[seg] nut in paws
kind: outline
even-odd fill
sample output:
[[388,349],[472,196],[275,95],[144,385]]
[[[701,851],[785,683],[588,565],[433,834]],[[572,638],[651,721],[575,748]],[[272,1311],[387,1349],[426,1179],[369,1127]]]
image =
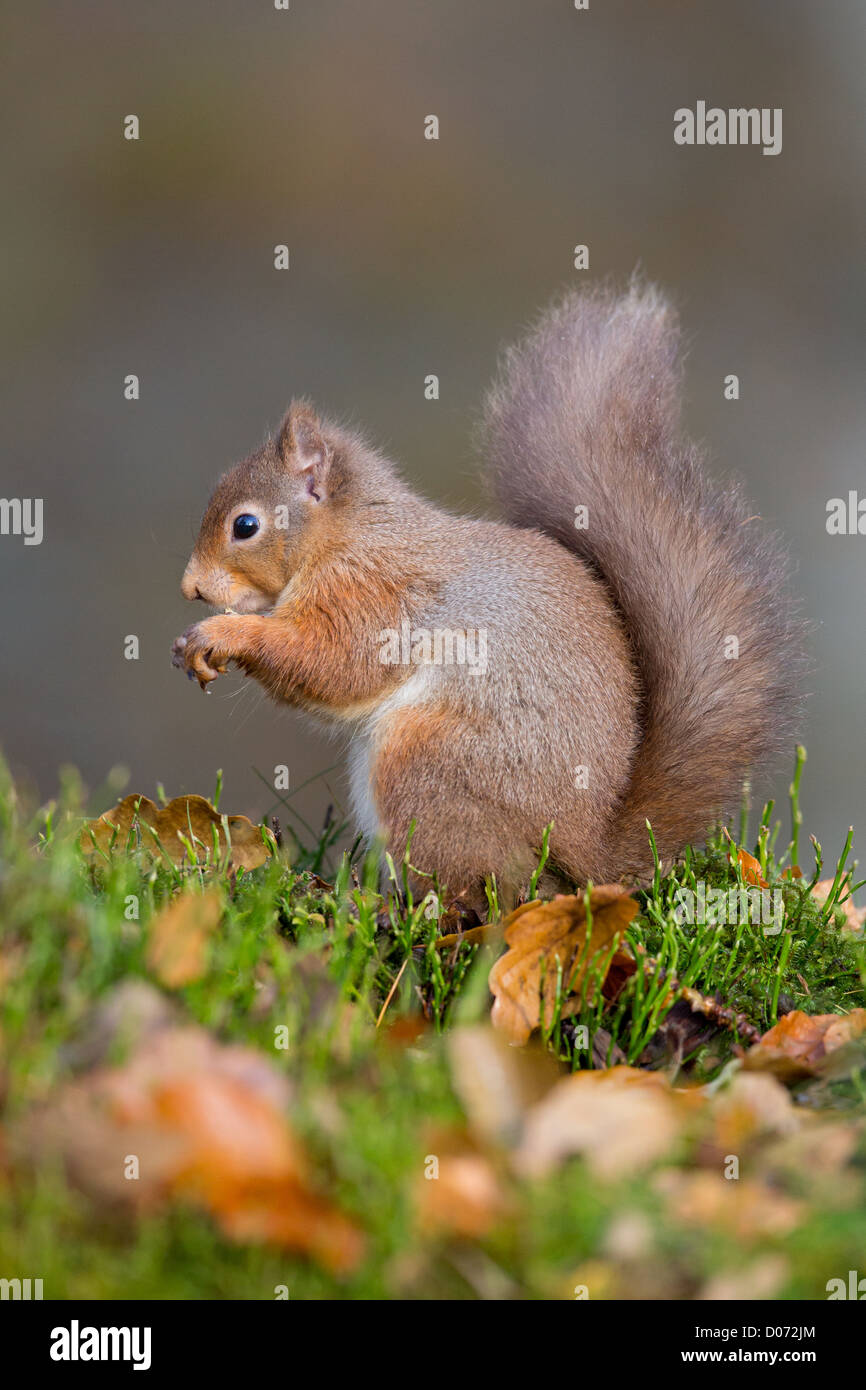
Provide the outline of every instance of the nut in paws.
[[214,629],[218,620],[210,619],[194,625],[176,639],[172,647],[172,664],[186,671],[190,679],[197,679],[201,688],[205,689],[220,674],[226,671],[229,658],[221,644],[219,631]]

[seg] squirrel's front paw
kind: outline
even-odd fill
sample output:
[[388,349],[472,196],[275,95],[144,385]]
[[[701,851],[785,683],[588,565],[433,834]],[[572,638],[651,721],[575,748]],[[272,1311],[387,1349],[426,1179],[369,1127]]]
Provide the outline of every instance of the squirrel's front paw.
[[226,671],[229,657],[220,641],[220,632],[217,626],[219,619],[207,619],[192,626],[176,639],[172,647],[172,664],[186,671],[190,679],[197,679],[201,688],[205,689],[218,675]]

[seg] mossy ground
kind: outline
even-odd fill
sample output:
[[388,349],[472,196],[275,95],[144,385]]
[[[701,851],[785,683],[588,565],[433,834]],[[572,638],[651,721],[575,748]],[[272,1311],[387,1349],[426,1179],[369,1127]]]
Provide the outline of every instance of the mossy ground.
[[[328,868],[335,826],[303,851],[296,845],[254,872],[235,874],[223,864],[181,869],[124,846],[94,868],[77,847],[83,809],[73,778],[52,807],[29,813],[5,771],[0,782],[0,947],[3,1128],[12,1137],[21,1118],[80,1068],[80,1041],[96,1006],[125,980],[147,977],[148,925],[179,885],[219,884],[224,897],[224,918],[204,976],[173,995],[181,1017],[199,1023],[217,1039],[249,1043],[290,1075],[295,1089],[291,1122],[314,1158],[319,1183],[366,1232],[367,1256],[354,1274],[336,1278],[306,1259],[222,1238],[207,1216],[175,1208],[132,1222],[99,1211],[50,1166],[9,1172],[0,1184],[0,1275],[43,1278],[46,1298],[273,1298],[276,1286],[288,1286],[291,1298],[561,1298],[592,1269],[599,1288],[620,1297],[692,1297],[714,1276],[784,1250],[786,1269],[776,1297],[823,1298],[826,1280],[862,1267],[866,1242],[866,1146],[859,1132],[850,1188],[841,1204],[826,1184],[796,1172],[789,1183],[806,1208],[793,1233],[744,1241],[741,1233],[693,1226],[666,1216],[644,1174],[606,1182],[574,1159],[549,1178],[524,1182],[513,1213],[479,1241],[417,1234],[412,1198],[433,1126],[447,1132],[464,1124],[445,1045],[450,1029],[488,1017],[487,975],[498,948],[485,942],[438,950],[444,906],[435,894],[414,902],[396,864],[390,892],[379,894],[373,864],[347,855]],[[717,999],[763,1031],[785,1010],[843,1013],[866,1004],[864,946],[836,903],[822,908],[810,895],[808,881],[780,877],[797,846],[775,860],[768,814],[753,845],[768,885],[784,894],[784,926],[775,936],[731,926],[680,924],[676,919],[677,889],[702,880],[715,887],[743,888],[743,876],[721,832],[643,892],[628,938],[642,965],[612,1004],[586,987],[580,1014],[551,1028],[545,1041],[567,1069],[592,1066],[591,1052],[572,1046],[580,1022],[605,1031],[620,1059],[701,1083],[720,1077],[739,1047],[736,1025],[682,1034],[674,1050],[663,1026],[673,1004],[671,978]],[[856,1070],[822,1090],[821,1102],[854,1124],[863,1112],[866,1077]],[[613,1251],[611,1231],[636,1213],[650,1234],[640,1263],[627,1267]],[[843,899],[852,882],[843,861],[835,897]],[[275,1029],[288,1027],[289,1050],[274,1050]],[[687,1169],[694,1157],[686,1146],[676,1161]],[[138,901],[138,920],[127,917],[130,897]]]

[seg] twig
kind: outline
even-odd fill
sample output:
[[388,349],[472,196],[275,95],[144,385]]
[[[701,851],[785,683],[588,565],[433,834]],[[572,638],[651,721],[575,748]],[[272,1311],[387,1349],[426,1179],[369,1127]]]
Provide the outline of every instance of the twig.
[[409,962],[410,956],[407,955],[393,983],[381,1010],[376,1022],[376,1028],[378,1029],[381,1023],[399,984],[405,970]]

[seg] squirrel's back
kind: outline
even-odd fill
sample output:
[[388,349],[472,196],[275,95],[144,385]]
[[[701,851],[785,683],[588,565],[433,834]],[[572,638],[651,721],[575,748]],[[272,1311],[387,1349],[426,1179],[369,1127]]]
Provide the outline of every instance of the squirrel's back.
[[799,703],[797,690],[803,662],[801,628],[787,596],[785,554],[743,501],[738,488],[713,486],[704,476],[699,450],[680,436],[677,316],[656,289],[635,283],[622,298],[605,291],[571,293],[545,315],[527,339],[507,353],[486,404],[482,436],[494,491],[508,521],[542,530],[587,561],[604,580],[626,626],[641,689],[640,736],[631,781],[608,852],[609,875],[647,872],[649,849],[645,822],[649,819],[664,858],[705,833],[715,816],[733,810],[749,772],[789,747]]

